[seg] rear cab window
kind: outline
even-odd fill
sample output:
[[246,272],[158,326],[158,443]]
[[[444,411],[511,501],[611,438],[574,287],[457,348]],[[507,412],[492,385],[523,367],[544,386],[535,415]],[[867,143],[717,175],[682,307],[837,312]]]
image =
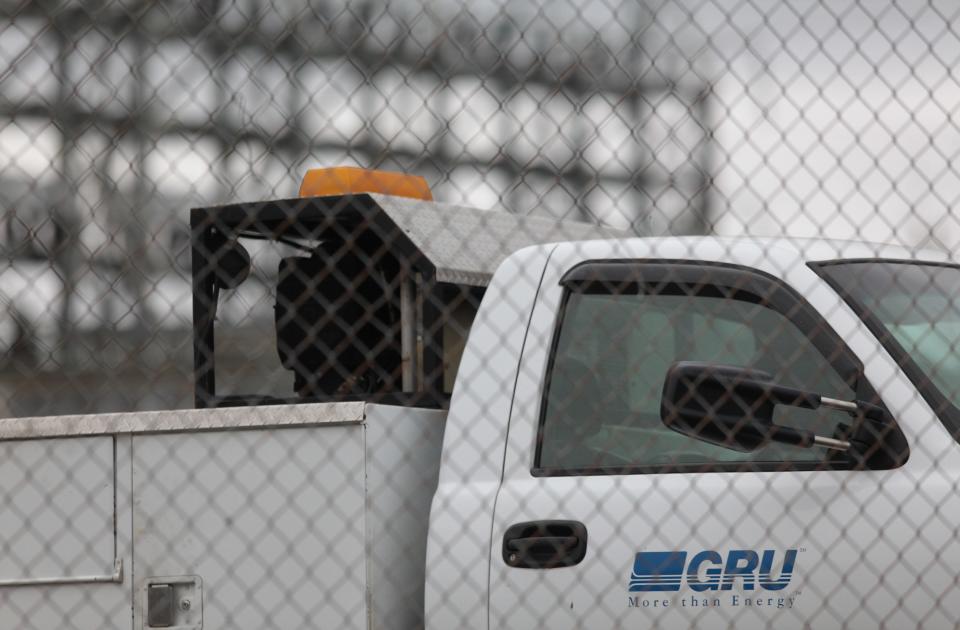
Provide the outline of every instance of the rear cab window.
[[[750,454],[712,445],[671,430],[660,421],[661,394],[668,368],[677,361],[701,361],[758,369],[771,374],[777,383],[845,400],[879,400],[862,376],[862,365],[827,324],[801,297],[779,280],[753,270],[728,265],[681,262],[594,261],[574,268],[563,279],[565,294],[548,366],[532,473],[539,476],[578,474],[618,474],[660,472],[843,468],[848,465],[844,455],[820,447],[804,448],[772,443]],[[775,422],[829,436],[844,434],[851,417],[839,411],[778,407]]]

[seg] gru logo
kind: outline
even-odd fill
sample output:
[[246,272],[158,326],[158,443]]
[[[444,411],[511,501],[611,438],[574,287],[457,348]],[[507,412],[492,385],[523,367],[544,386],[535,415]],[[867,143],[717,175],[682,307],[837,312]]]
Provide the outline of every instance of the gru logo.
[[754,590],[756,584],[769,591],[780,591],[790,583],[795,565],[798,549],[790,549],[785,552],[778,576],[773,576],[777,552],[768,549],[761,552],[750,550],[730,550],[725,558],[717,551],[702,551],[692,556],[688,564],[686,551],[651,552],[640,552],[636,554],[629,584],[629,592],[648,591],[679,591],[685,576],[687,585],[694,591],[731,590],[737,581],[741,580],[743,590]]

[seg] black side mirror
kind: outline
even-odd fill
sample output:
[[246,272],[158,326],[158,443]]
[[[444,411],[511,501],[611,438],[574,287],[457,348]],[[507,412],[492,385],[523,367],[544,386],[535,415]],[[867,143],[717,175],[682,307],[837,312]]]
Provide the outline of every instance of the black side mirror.
[[869,417],[885,415],[881,408],[858,401],[847,402],[776,384],[768,373],[739,367],[697,362],[677,362],[667,372],[661,404],[661,420],[670,429],[700,440],[742,452],[754,451],[771,442],[778,442],[801,447],[822,446],[839,450],[851,449],[851,442],[824,436],[818,436],[811,432],[774,424],[773,415],[776,404],[812,409],[823,406]]

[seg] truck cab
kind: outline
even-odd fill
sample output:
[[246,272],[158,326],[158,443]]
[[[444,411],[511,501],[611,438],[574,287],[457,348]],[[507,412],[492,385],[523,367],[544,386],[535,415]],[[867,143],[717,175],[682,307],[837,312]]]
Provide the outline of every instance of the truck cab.
[[[774,239],[669,238],[565,243],[526,249],[506,260],[489,286],[462,359],[446,427],[439,484],[433,500],[428,548],[426,614],[429,627],[666,627],[670,628],[863,627],[951,627],[960,615],[954,571],[960,551],[948,514],[959,507],[954,484],[960,464],[952,421],[950,332],[957,326],[956,296],[960,273],[942,254],[855,243]],[[748,451],[673,429],[665,423],[664,398],[668,371],[682,361],[753,370],[792,392],[816,393],[814,404],[800,395],[772,409],[773,426],[826,439],[819,443],[769,439]],[[830,448],[853,435],[853,426],[867,414],[883,420],[853,449]],[[691,388],[707,407],[716,392]],[[857,401],[865,415],[835,401]]]

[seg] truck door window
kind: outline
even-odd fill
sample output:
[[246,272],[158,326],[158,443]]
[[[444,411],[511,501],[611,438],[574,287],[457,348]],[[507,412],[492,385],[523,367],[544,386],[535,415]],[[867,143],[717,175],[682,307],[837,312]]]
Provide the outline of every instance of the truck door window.
[[955,439],[960,440],[960,290],[960,265],[903,260],[868,259],[864,260],[842,260],[811,264],[812,268],[831,284],[867,325],[902,368],[937,414]]
[[[673,472],[689,470],[804,469],[845,464],[821,447],[805,448],[773,443],[753,453],[742,453],[703,442],[670,430],[660,420],[661,393],[667,369],[676,361],[703,361],[758,369],[771,374],[775,382],[841,399],[855,399],[859,368],[840,340],[803,300],[780,283],[755,272],[719,267],[684,265],[676,278],[669,278],[671,265],[621,263],[640,275],[615,281],[569,282],[550,358],[534,465],[534,474],[615,474],[629,472]],[[829,436],[838,432],[851,418],[842,412],[778,406],[775,422]],[[642,270],[656,268],[652,275]]]

